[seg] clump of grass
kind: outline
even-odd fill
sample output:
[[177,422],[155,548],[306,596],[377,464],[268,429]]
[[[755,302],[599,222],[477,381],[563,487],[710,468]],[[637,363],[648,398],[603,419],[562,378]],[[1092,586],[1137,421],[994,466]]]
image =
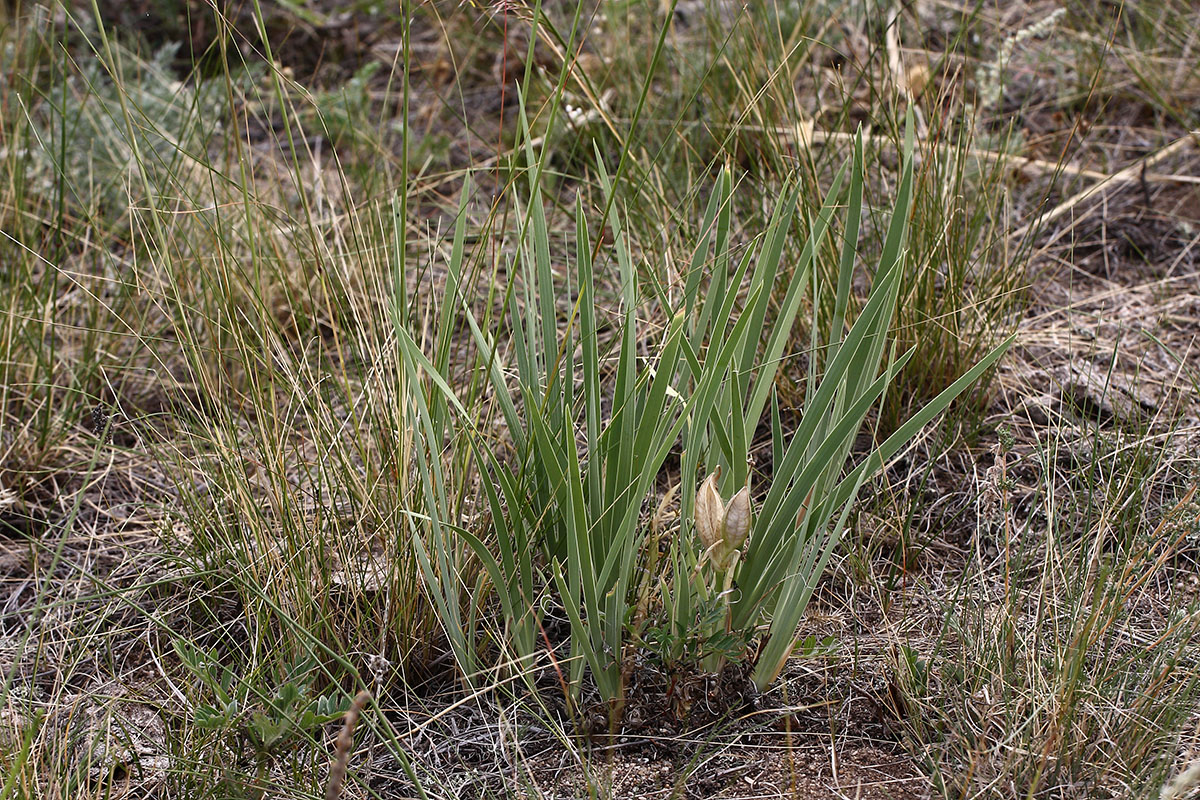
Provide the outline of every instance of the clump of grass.
[[[301,658],[315,662],[313,685],[322,692],[370,677],[382,686],[420,672],[441,653],[436,619],[423,601],[410,536],[424,534],[412,517],[409,394],[389,349],[396,286],[408,222],[385,195],[358,208],[346,193],[334,197],[312,151],[284,161],[255,152],[239,132],[257,109],[300,144],[293,104],[308,98],[264,71],[180,80],[168,67],[169,49],[145,61],[115,38],[103,19],[80,19],[61,7],[53,24],[7,31],[5,56],[25,80],[5,80],[1,104],[25,113],[4,115],[2,214],[15,222],[3,245],[15,269],[5,272],[7,320],[3,344],[2,484],[26,507],[40,505],[44,520],[30,535],[35,561],[49,555],[56,582],[76,548],[88,548],[92,504],[135,503],[140,524],[157,527],[173,564],[161,583],[180,606],[146,613],[152,629],[178,624],[177,636],[217,646],[230,674],[246,680],[279,673]],[[75,619],[62,627],[62,659],[92,664],[86,652],[104,632],[81,633]],[[126,498],[94,487],[125,471],[150,477],[156,488]],[[82,614],[88,605],[70,600],[74,580],[46,584],[31,609],[66,605]],[[50,705],[85,683],[86,670],[67,669],[43,689]],[[114,411],[115,426],[90,434],[84,426],[97,401]],[[166,681],[183,683],[171,652],[150,646]],[[55,730],[42,728],[23,773],[43,762]],[[55,455],[78,453],[81,439],[98,473]],[[182,710],[197,724],[202,697],[189,691]],[[5,691],[25,680],[25,666],[15,663],[5,676]],[[187,727],[179,742],[211,747],[212,740]],[[232,763],[215,780],[255,780]],[[102,588],[129,604],[140,595]],[[366,666],[377,661],[396,668],[375,674]],[[264,87],[276,91],[272,103],[263,103]]]
[[[518,252],[523,303],[512,300],[500,331],[511,337],[522,408],[519,412],[503,372],[491,365],[488,372],[517,451],[519,470],[505,465],[471,423],[466,407],[407,334],[401,332],[412,380],[430,380],[452,406],[486,467],[497,475],[498,489],[486,489],[497,536],[493,545],[463,531],[462,536],[482,560],[506,614],[506,645],[520,661],[535,657],[543,591],[563,607],[570,621],[571,695],[577,698],[585,668],[608,706],[611,729],[621,723],[633,652],[640,641],[660,630],[682,631],[681,641],[723,633],[697,624],[693,610],[714,600],[725,607],[720,626],[749,645],[764,630],[753,677],[760,690],[777,678],[795,642],[797,625],[846,523],[847,514],[862,483],[1004,352],[999,347],[906,422],[853,470],[844,471],[858,428],[912,353],[885,357],[903,266],[912,177],[910,128],[904,171],[876,282],[860,314],[842,337],[856,254],[852,236],[841,250],[837,284],[837,320],[820,340],[813,324],[812,349],[824,343],[828,360],[823,373],[810,361],[807,408],[798,430],[785,440],[775,415],[772,434],[773,470],[763,478],[770,485],[750,538],[749,455],[806,287],[815,281],[815,260],[847,180],[850,231],[857,231],[862,202],[862,141],[852,166],[836,177],[796,265],[772,331],[761,341],[760,331],[781,269],[780,258],[799,196],[794,186],[785,192],[761,241],[735,263],[728,249],[732,180],[724,175],[705,215],[709,233],[695,248],[694,262],[680,303],[659,299],[672,318],[653,350],[653,370],[638,370],[634,352],[641,335],[633,318],[635,274],[619,215],[607,215],[622,279],[624,311],[614,346],[618,381],[606,415],[601,387],[591,239],[581,203],[576,210],[576,274],[567,284],[579,286],[577,331],[573,312],[560,332],[538,160],[531,145],[526,145],[530,200]],[[699,533],[704,559],[689,540],[676,536],[664,561],[639,518],[675,442],[683,444],[681,484],[702,466],[713,473],[693,502],[685,488],[682,535]],[[472,635],[455,605],[460,588],[443,566],[453,549],[435,536],[432,558],[420,549],[421,563],[461,665],[477,664]],[[465,310],[483,364],[496,365],[500,345]],[[445,494],[444,477],[435,465],[423,478],[427,498]],[[712,246],[716,257],[703,296],[701,267]],[[421,428],[438,432],[445,417],[424,414]],[[733,494],[734,530],[721,495]],[[719,651],[704,661],[713,670],[725,660]],[[530,519],[526,496],[544,516]],[[601,169],[600,180],[609,193],[613,184]]]
[[[1091,433],[1090,474],[1123,463],[1110,486],[1135,492],[1137,496],[1064,489],[1055,464],[1066,450],[1079,450],[1080,440],[1051,440],[1023,449],[1017,458],[1002,445],[984,488],[992,509],[980,528],[977,566],[968,568],[946,610],[940,635],[897,663],[900,719],[912,732],[914,746],[946,796],[1027,795],[1084,786],[1090,796],[1126,796],[1153,790],[1164,783],[1179,731],[1192,714],[1200,685],[1195,676],[1196,603],[1175,589],[1178,559],[1188,551],[1195,522],[1195,488],[1176,483],[1165,502],[1150,502],[1147,493],[1173,471],[1160,463],[1169,448],[1150,449],[1148,436],[1121,453],[1103,447],[1100,430]],[[1022,475],[1043,476],[1017,507],[1015,500]],[[1149,606],[1162,608],[1162,614],[1145,615]],[[957,703],[966,714],[945,712]]]

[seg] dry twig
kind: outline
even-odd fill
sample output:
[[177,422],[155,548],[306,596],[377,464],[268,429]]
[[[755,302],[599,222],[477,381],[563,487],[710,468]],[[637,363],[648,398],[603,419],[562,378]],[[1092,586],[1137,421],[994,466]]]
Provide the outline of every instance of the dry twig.
[[370,692],[364,689],[357,693],[345,715],[343,725],[336,742],[325,794],[326,800],[337,800],[340,796],[347,772],[349,758],[353,743],[354,730],[362,711],[371,698]]

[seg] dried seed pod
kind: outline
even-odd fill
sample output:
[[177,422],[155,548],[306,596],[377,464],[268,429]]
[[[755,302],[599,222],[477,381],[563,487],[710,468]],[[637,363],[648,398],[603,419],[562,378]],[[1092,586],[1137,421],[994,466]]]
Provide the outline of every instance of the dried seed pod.
[[739,549],[748,536],[750,524],[750,504],[748,487],[744,487],[731,500],[726,509],[721,526],[721,539],[710,551],[710,557],[715,568],[720,571],[728,571],[734,567],[741,555]]
[[751,518],[749,487],[743,487],[731,500],[725,513],[723,528],[725,545],[731,551],[740,548],[749,534]]
[[712,547],[723,540],[723,522],[725,515],[725,506],[718,493],[717,484],[720,473],[720,467],[715,472],[709,475],[701,485],[697,493],[695,508],[695,524],[697,532],[706,549]]

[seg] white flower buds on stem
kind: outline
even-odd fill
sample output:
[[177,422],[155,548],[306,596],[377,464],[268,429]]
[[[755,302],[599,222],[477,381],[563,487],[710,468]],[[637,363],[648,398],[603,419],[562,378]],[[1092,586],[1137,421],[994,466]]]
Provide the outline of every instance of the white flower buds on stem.
[[738,491],[726,506],[718,493],[717,485],[720,475],[720,466],[716,471],[707,477],[698,490],[695,507],[695,521],[697,532],[715,568],[721,571],[727,571],[735,565],[740,555],[739,549],[745,542],[749,534],[751,518],[751,506],[748,486]]

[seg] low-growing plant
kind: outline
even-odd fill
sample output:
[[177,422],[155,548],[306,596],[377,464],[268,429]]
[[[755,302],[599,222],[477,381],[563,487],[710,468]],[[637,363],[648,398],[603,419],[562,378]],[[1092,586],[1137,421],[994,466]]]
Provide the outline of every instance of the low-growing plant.
[[194,683],[186,694],[192,701],[188,721],[199,731],[205,732],[224,756],[210,762],[222,781],[236,787],[249,779],[239,771],[249,764],[255,776],[249,787],[264,786],[277,758],[294,759],[299,753],[308,753],[315,757],[322,752],[309,746],[319,738],[323,726],[343,718],[351,705],[351,699],[335,687],[329,692],[314,694],[314,682],[319,673],[314,658],[302,657],[294,661],[277,681],[264,680],[260,674],[243,673],[223,662],[217,650],[204,648],[182,639],[173,639],[174,653]]
[[[460,528],[460,534],[484,563],[509,626],[508,644],[521,659],[535,656],[543,605],[560,603],[569,621],[571,693],[578,695],[585,666],[617,724],[632,664],[632,649],[647,638],[666,643],[678,653],[705,651],[704,667],[717,670],[739,640],[738,660],[758,654],[752,677],[760,689],[775,680],[794,647],[798,623],[842,533],[859,488],[903,445],[998,359],[1009,343],[998,346],[847,471],[847,460],[866,418],[913,351],[897,355],[888,338],[907,264],[905,243],[912,184],[911,126],[892,221],[868,298],[852,324],[846,320],[862,204],[862,145],[838,174],[819,212],[808,222],[809,236],[797,263],[781,265],[784,242],[797,210],[797,183],[785,189],[767,228],[735,265],[730,235],[732,179],[728,169],[717,180],[680,303],[658,294],[668,321],[656,339],[639,321],[634,262],[614,202],[606,215],[623,292],[613,351],[601,354],[591,232],[581,202],[576,207],[576,263],[566,291],[578,294],[564,326],[560,324],[538,159],[527,143],[529,196],[507,308],[515,387],[503,368],[500,336],[482,329],[467,304],[450,295],[443,302],[460,304],[518,456],[507,461],[476,426],[448,383],[403,330],[400,337],[408,366],[453,405],[486,474],[482,481],[496,534],[490,542]],[[823,375],[811,358],[803,419],[790,437],[784,434],[772,388],[806,292],[819,290],[815,258],[840,206],[846,206],[833,326],[821,336],[813,325],[810,347],[825,349]],[[671,538],[666,559],[641,518],[669,455],[681,444],[682,525]],[[773,461],[758,512],[751,509],[749,452],[770,403]],[[435,569],[425,570],[436,597],[448,592]],[[614,372],[612,397],[601,391],[601,372]],[[769,317],[777,283],[791,281]],[[610,199],[613,187],[599,159],[601,184]],[[694,499],[689,485],[697,473],[707,475]],[[450,285],[459,286],[460,263],[452,263]],[[443,617],[446,628],[461,630],[464,620]],[[472,641],[469,635],[451,633],[451,641]]]
[[197,681],[209,700],[194,706],[194,718],[198,727],[230,736],[234,752],[240,751],[239,743],[247,744],[258,761],[281,748],[294,744],[296,736],[312,735],[319,727],[342,717],[350,706],[350,698],[338,691],[312,696],[312,685],[317,663],[311,659],[298,660],[289,670],[284,680],[269,692],[264,692],[259,681],[250,676],[240,675],[222,663],[218,653],[176,639],[172,644],[181,663]]

